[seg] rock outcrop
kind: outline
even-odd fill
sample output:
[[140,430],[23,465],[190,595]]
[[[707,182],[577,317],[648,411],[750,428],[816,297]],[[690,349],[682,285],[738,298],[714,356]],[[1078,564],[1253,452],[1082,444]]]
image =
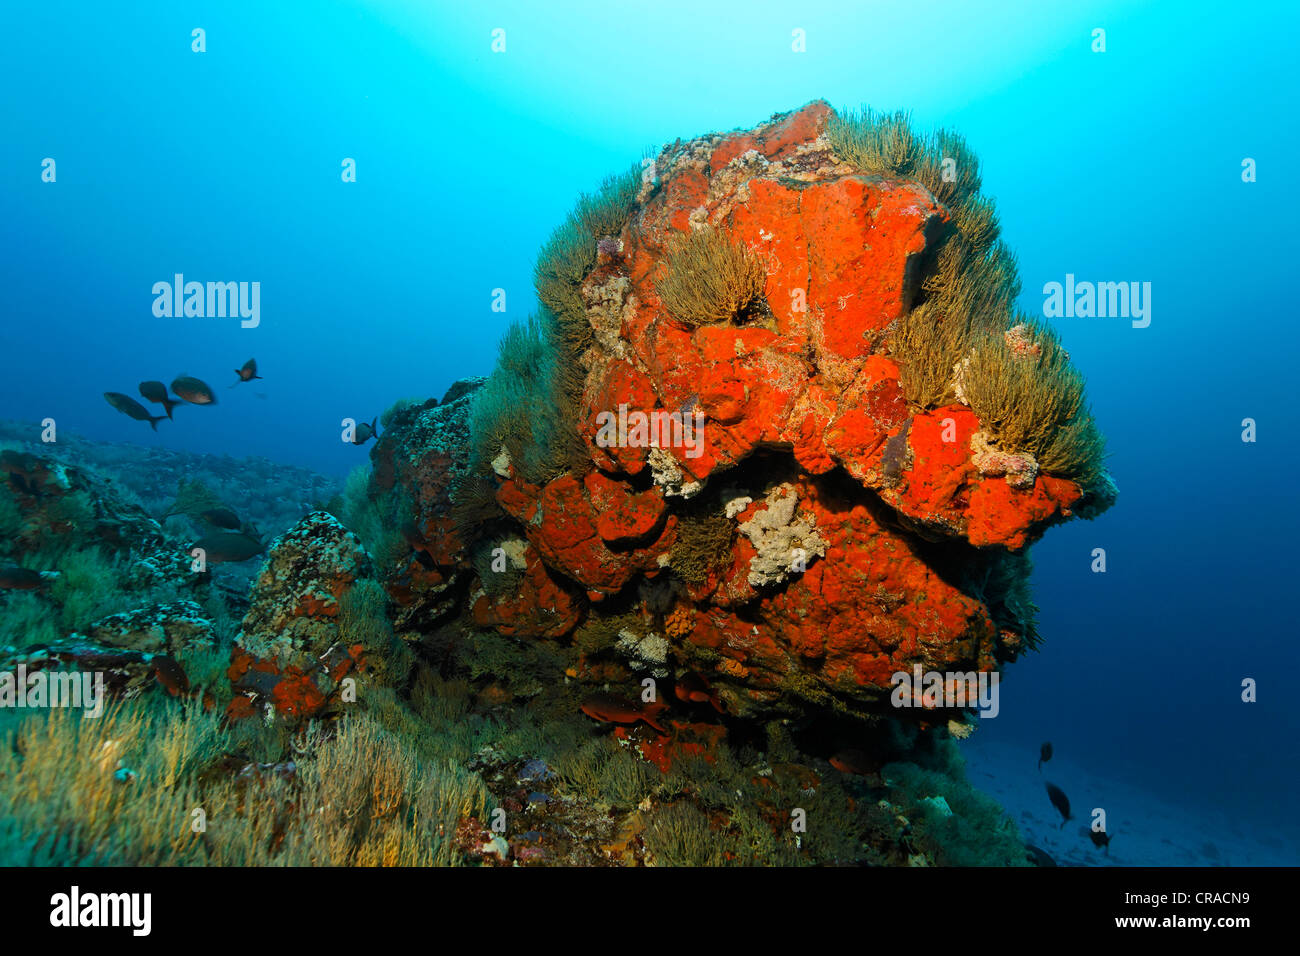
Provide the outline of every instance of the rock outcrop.
[[366,648],[359,642],[348,643],[351,636],[340,620],[344,601],[370,569],[370,558],[356,537],[327,512],[313,512],[275,541],[250,593],[250,606],[235,641],[228,676],[236,695],[228,710],[233,718],[248,716],[260,709],[295,718],[312,717],[322,712],[340,691],[340,682],[363,663]]
[[29,671],[72,667],[103,673],[106,687],[117,696],[132,697],[157,687],[158,659],[212,648],[217,638],[210,608],[224,605],[224,593],[216,590],[209,576],[194,574],[186,544],[171,537],[155,518],[99,475],[48,456],[8,449],[0,453],[4,485],[0,490],[0,523],[5,531],[0,546],[0,565],[38,569],[41,584],[24,590],[0,589],[0,671],[12,671],[21,664]]
[[[1042,471],[1032,457],[998,451],[972,408],[956,403],[929,409],[909,404],[900,385],[902,358],[888,349],[896,322],[913,307],[943,239],[955,229],[954,212],[916,180],[865,174],[836,153],[826,133],[830,109],[818,102],[747,132],[711,135],[667,146],[647,167],[629,219],[618,234],[599,237],[597,256],[578,288],[590,333],[579,357],[574,428],[586,446],[586,460],[541,483],[529,482],[504,452],[473,481],[490,482],[500,513],[468,524],[455,521],[457,488],[464,488],[472,385],[457,390],[454,405],[432,405],[397,419],[373,449],[375,489],[415,501],[423,551],[386,580],[407,621],[448,619],[518,637],[573,640],[574,677],[607,681],[647,638],[668,641],[667,666],[704,675],[733,713],[759,713],[821,706],[859,715],[881,712],[895,672],[994,670],[1034,642],[1025,550],[1053,524],[1107,507],[1114,496]],[[726,234],[764,264],[763,300],[730,322],[683,322],[664,305],[661,282],[683,235],[710,228]]]

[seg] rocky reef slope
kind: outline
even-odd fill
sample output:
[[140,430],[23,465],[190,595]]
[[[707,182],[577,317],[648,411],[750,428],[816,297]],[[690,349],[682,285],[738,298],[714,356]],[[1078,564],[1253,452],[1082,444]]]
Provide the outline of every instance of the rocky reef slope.
[[[579,201],[537,260],[538,313],[508,330],[492,375],[456,382],[443,396],[391,407],[364,471],[327,502],[318,482],[301,483],[292,526],[270,542],[230,510],[264,483],[226,490],[178,483],[169,528],[88,469],[8,448],[0,518],[6,528],[2,669],[106,670],[119,705],[101,720],[0,714],[0,862],[588,865],[1025,864],[1026,847],[999,808],[967,785],[954,740],[972,732],[971,701],[898,699],[893,676],[918,669],[946,676],[995,672],[1037,643],[1028,549],[1054,523],[1097,514],[1116,500],[1078,374],[1049,328],[1014,312],[1017,272],[969,151],[955,134],[915,135],[903,115],[838,115],[818,102],[748,130],[676,142]],[[197,544],[219,565],[217,575],[190,560]],[[207,830],[192,826],[197,805],[207,809]],[[245,590],[224,569],[255,575]]]

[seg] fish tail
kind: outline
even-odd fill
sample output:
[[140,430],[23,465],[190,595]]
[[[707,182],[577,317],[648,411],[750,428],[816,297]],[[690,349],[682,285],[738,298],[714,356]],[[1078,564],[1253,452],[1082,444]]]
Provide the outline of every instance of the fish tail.
[[157,422],[164,420],[167,416],[149,416],[149,420],[152,430],[156,432],[157,430]]

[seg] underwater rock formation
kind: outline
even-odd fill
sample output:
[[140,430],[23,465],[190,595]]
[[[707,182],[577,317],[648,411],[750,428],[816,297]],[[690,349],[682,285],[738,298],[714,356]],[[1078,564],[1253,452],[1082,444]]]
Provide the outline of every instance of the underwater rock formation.
[[[751,130],[671,143],[640,173],[588,198],[543,253],[537,278],[555,364],[547,408],[492,409],[500,383],[462,390],[455,410],[438,405],[396,417],[373,450],[375,491],[414,502],[420,545],[400,569],[380,568],[407,620],[452,617],[511,636],[559,639],[579,629],[577,678],[594,659],[624,656],[648,637],[671,642],[667,664],[705,675],[735,714],[793,711],[812,703],[860,716],[882,711],[895,672],[994,670],[1036,642],[1026,549],[1055,523],[1104,511],[1115,499],[1114,485],[1100,468],[1100,438],[1081,404],[1082,386],[1049,333],[1008,314],[1018,283],[975,172],[963,168],[958,190],[936,174],[948,139],[897,162],[916,175],[869,169],[872,143],[898,132],[879,117],[849,132],[826,104],[817,102]],[[1018,431],[974,411],[1017,400]],[[1074,459],[1040,436],[1069,431]],[[537,466],[548,446],[565,447],[563,462]],[[947,337],[956,352],[910,344]],[[989,292],[978,310],[964,289]],[[604,629],[621,635],[602,644],[589,636]],[[558,431],[539,420],[563,412]],[[474,430],[492,412],[497,427]],[[501,368],[515,373],[504,345]]]
[[103,674],[107,690],[129,699],[158,686],[155,678],[160,658],[209,650],[217,640],[211,607],[224,606],[224,597],[206,576],[193,574],[185,544],[170,537],[158,521],[97,474],[47,456],[11,449],[0,452],[6,480],[0,491],[0,564],[36,575],[31,587],[0,589],[0,670],[12,671],[20,665],[31,671],[73,668]]
[[126,501],[79,468],[45,456],[11,450],[0,452],[0,464],[7,482],[5,512],[1,518],[6,532],[3,553],[9,560],[35,559],[42,550],[81,551],[100,548],[110,555],[129,559],[136,579],[153,582],[183,579],[190,562],[183,550],[168,540],[158,521],[137,505]]
[[401,524],[408,547],[402,551],[399,567],[382,567],[386,587],[398,605],[397,625],[404,628],[430,627],[462,605],[468,576],[463,547],[452,517],[451,487],[468,470],[469,410],[473,395],[484,380],[475,378],[454,382],[440,402],[435,399],[398,410],[371,451],[373,466],[369,489],[372,497],[388,496],[400,488],[401,506],[385,515],[389,523]]
[[91,624],[87,637],[99,643],[151,653],[176,654],[183,651],[212,646],[215,642],[214,626],[196,602],[187,600],[162,604],[151,605],[111,615]]
[[259,706],[301,719],[321,713],[339,689],[339,682],[363,662],[365,648],[359,643],[349,644],[340,619],[347,597],[369,572],[370,559],[358,539],[327,512],[313,512],[275,541],[250,593],[250,606],[235,640],[228,676],[237,693],[228,710],[232,717],[250,716]]

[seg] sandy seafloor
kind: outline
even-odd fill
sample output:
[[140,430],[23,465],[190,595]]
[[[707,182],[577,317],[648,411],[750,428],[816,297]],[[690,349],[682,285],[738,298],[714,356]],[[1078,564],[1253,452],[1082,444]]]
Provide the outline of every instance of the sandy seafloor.
[[[1282,833],[1253,827],[1250,820],[1237,818],[1214,806],[1194,804],[1180,800],[1180,792],[1155,793],[1055,755],[1040,771],[1036,770],[1037,749],[976,733],[960,743],[970,783],[999,802],[1017,824],[1025,841],[1046,851],[1061,866],[1203,867],[1208,866],[1300,866],[1300,833]],[[1107,814],[1107,827],[1112,839],[1108,853],[1093,845],[1087,833],[1093,807],[1103,807]],[[1068,795],[1073,819],[1061,826],[1061,817],[1046,795],[1045,780],[1054,783]]]

